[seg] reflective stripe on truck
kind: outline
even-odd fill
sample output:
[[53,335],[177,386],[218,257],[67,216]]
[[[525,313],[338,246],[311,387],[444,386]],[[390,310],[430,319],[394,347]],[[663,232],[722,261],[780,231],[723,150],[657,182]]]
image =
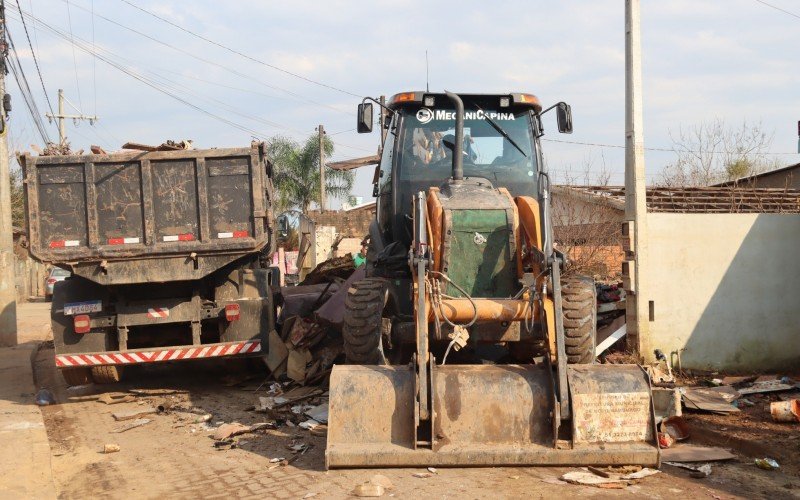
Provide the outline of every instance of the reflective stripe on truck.
[[225,343],[186,347],[173,347],[123,352],[118,351],[86,354],[67,354],[55,356],[56,366],[60,368],[86,366],[117,365],[160,362],[217,357],[256,353],[261,351],[261,340],[251,340],[243,342]]

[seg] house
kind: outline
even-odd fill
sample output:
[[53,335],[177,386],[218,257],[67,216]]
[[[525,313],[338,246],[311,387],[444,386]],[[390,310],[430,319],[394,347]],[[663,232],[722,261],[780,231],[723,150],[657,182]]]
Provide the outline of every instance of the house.
[[733,180],[724,182],[716,185],[720,187],[731,186],[742,186],[758,188],[800,189],[800,163],[794,165]]
[[[739,184],[730,186],[663,188],[647,188],[647,211],[638,223],[645,224],[642,251],[635,262],[623,254],[628,271],[628,291],[638,298],[640,317],[628,315],[628,348],[637,352],[647,362],[653,362],[656,348],[668,356],[680,356],[684,368],[749,372],[780,370],[796,368],[800,350],[797,334],[800,330],[800,317],[795,313],[800,292],[800,261],[796,257],[800,239],[800,190],[789,188],[756,188]],[[553,190],[554,204],[569,206],[616,210],[617,221],[624,213],[624,189],[619,187],[561,187]],[[630,282],[632,265],[639,265],[639,282]],[[636,228],[628,225],[629,234]]]

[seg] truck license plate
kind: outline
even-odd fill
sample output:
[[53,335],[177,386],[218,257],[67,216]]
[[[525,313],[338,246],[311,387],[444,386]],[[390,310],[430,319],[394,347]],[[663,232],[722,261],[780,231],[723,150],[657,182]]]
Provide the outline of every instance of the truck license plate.
[[92,301],[69,303],[64,304],[64,314],[68,316],[71,315],[82,314],[102,311],[102,300],[96,300]]

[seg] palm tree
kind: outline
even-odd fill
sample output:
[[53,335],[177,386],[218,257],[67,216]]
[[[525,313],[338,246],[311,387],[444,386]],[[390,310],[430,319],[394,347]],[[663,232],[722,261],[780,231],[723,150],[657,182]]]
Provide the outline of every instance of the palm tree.
[[[274,166],[273,180],[277,198],[278,212],[295,207],[305,213],[313,201],[319,205],[320,199],[319,144],[317,135],[311,135],[302,145],[290,138],[278,136],[269,141],[267,149],[268,155]],[[332,198],[344,198],[350,194],[354,181],[354,172],[342,171],[326,168],[325,174],[326,196]],[[325,136],[324,143],[325,156],[329,158],[334,153],[334,143]]]

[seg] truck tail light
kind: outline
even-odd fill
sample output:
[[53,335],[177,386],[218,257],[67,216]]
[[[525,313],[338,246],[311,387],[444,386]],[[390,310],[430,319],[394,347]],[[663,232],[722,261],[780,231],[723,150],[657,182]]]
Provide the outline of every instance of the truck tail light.
[[237,321],[240,317],[240,308],[239,304],[229,304],[225,306],[225,314],[227,322]]
[[48,278],[46,282],[48,283],[46,284],[54,284],[58,281],[54,278]]
[[89,333],[91,329],[91,318],[87,315],[76,315],[74,317],[73,324],[75,333],[82,334]]

